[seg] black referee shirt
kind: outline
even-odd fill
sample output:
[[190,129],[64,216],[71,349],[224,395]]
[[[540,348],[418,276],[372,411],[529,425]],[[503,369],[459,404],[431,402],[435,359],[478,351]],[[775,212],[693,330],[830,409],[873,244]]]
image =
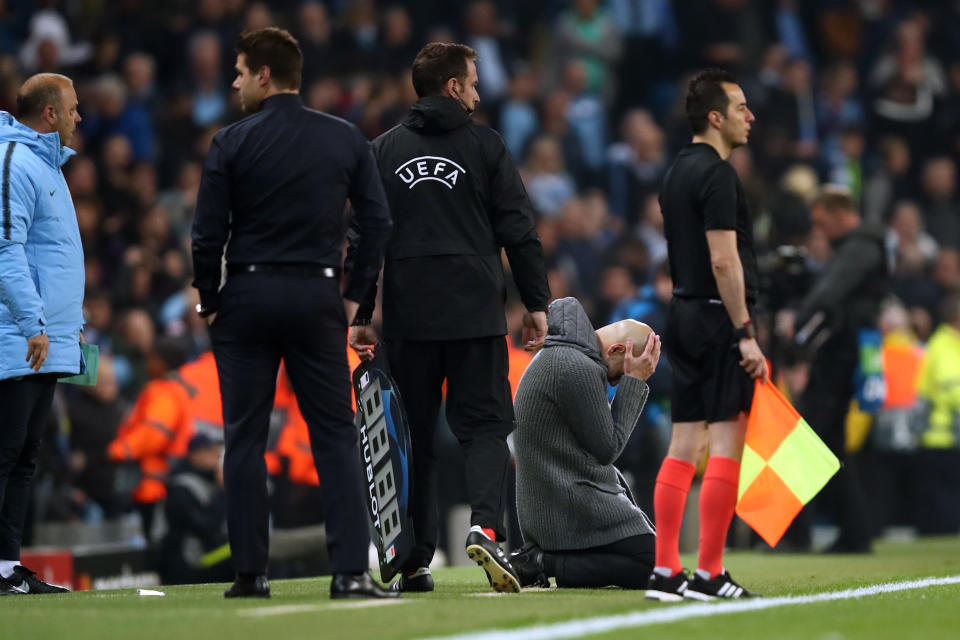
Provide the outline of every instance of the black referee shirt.
[[711,267],[710,254],[705,232],[709,230],[736,230],[738,252],[743,268],[747,305],[755,305],[758,295],[758,272],[752,233],[752,223],[742,186],[733,167],[721,158],[713,147],[704,143],[691,143],[683,148],[665,176],[659,198],[663,215],[670,267],[674,285],[674,295],[681,298],[721,299]]
[[349,198],[361,239],[343,296],[359,303],[378,276],[391,222],[384,189],[368,142],[356,126],[336,117],[306,108],[298,94],[277,94],[264,100],[259,111],[215,133],[207,156],[197,202],[193,234],[194,285],[199,291],[204,308],[218,309],[222,259],[225,248],[226,264],[304,264],[331,267],[342,266],[342,247],[346,229],[343,212]]

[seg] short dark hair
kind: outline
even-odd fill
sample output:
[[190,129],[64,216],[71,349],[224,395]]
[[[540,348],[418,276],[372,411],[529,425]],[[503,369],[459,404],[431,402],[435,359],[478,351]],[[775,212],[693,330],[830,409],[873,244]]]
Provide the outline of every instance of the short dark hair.
[[735,78],[727,71],[720,69],[713,68],[700,71],[690,80],[686,96],[685,109],[692,130],[695,135],[704,133],[708,125],[708,114],[712,111],[718,111],[725,115],[729,104],[729,100],[723,83],[737,84]]
[[477,52],[469,46],[461,44],[433,42],[424,46],[415,58],[412,68],[412,81],[418,97],[423,97],[441,94],[446,82],[451,78],[464,79],[467,74],[467,60],[474,60],[477,56]]
[[275,27],[266,28],[243,32],[238,38],[236,47],[238,53],[244,54],[247,68],[254,74],[263,66],[270,67],[272,81],[280,89],[299,89],[301,85],[303,57],[297,39],[286,30]]
[[20,120],[35,118],[42,114],[46,107],[52,105],[59,109],[63,107],[62,83],[51,81],[42,81],[26,92],[21,88],[16,97],[17,112]]
[[849,188],[843,185],[831,184],[826,184],[820,190],[813,201],[813,205],[821,205],[828,213],[833,214],[841,212],[847,212],[858,213],[857,206]]

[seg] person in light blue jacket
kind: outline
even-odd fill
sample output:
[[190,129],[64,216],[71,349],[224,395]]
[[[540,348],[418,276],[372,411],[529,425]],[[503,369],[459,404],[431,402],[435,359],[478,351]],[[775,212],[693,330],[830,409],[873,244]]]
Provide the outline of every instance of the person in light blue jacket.
[[28,79],[17,94],[19,120],[0,110],[0,404],[3,414],[0,424],[0,595],[64,592],[65,588],[48,584],[20,563],[20,547],[41,434],[52,403],[56,381],[60,377],[81,373],[84,368],[80,349],[84,284],[83,251],[74,207],[61,167],[74,152],[67,147],[80,121],[76,91],[69,77],[53,74],[38,74]]

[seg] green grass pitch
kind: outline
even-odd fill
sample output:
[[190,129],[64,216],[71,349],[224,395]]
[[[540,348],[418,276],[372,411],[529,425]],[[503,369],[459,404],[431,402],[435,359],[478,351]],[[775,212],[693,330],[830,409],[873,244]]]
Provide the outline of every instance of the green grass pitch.
[[[440,637],[485,631],[532,629],[540,625],[597,617],[700,605],[651,603],[642,598],[642,593],[615,589],[526,591],[520,594],[493,595],[480,568],[466,567],[435,571],[437,591],[432,594],[406,595],[401,603],[370,607],[328,601],[329,578],[272,581],[272,600],[225,601],[221,595],[225,585],[161,587],[166,597],[139,597],[134,589],[74,593],[61,595],[0,597],[0,638],[60,638],[64,640],[139,639],[243,639],[284,640],[332,638],[363,639]],[[711,640],[765,638],[832,640],[884,640],[960,638],[960,583],[857,598],[707,616],[607,632],[590,638],[703,638]],[[960,537],[878,544],[876,554],[865,556],[794,555],[752,552],[729,553],[725,565],[740,582],[767,597],[812,594],[927,577],[960,576]],[[688,567],[695,559],[684,557]]]

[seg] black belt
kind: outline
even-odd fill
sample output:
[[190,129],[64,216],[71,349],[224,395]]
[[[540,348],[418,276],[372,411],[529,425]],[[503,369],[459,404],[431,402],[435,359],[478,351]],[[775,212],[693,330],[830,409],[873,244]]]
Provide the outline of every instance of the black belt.
[[340,268],[312,264],[292,263],[287,264],[281,263],[269,263],[265,264],[232,264],[227,266],[228,275],[234,275],[244,273],[257,273],[309,277],[320,277],[332,279],[339,278],[341,272]]

